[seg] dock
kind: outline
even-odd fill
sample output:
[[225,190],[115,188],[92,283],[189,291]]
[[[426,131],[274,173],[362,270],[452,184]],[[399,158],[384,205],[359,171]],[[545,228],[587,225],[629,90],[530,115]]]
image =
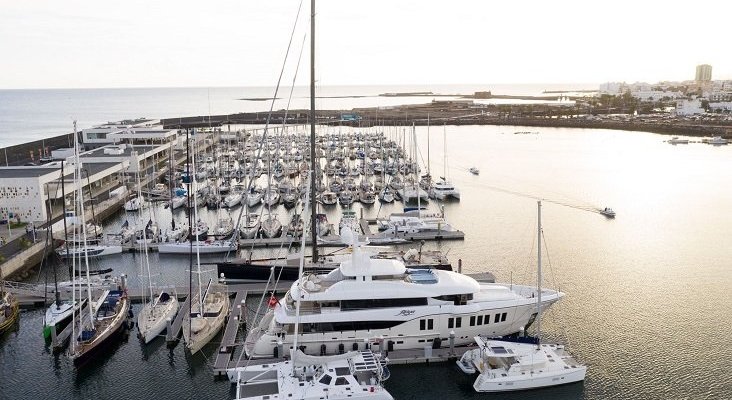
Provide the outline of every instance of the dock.
[[166,341],[169,345],[177,342],[179,336],[180,336],[183,323],[184,316],[190,312],[190,308],[191,296],[186,296],[185,300],[181,305],[177,314],[175,318],[170,325],[166,328]]
[[[411,349],[395,350],[389,351],[377,342],[370,344],[370,348],[376,352],[382,352],[389,360],[390,365],[424,364],[454,361],[460,358],[465,353],[470,350],[476,349],[477,345],[463,346],[450,346],[449,344],[445,347],[434,348],[434,346],[427,346],[421,349]],[[272,358],[250,359],[243,358],[239,360],[232,361],[227,364],[215,364],[213,369],[214,377],[225,376],[227,369],[232,368],[242,367],[250,365],[269,364],[283,361],[283,358]]]
[[225,328],[214,364],[214,370],[223,368],[225,370],[229,364],[236,348],[236,339],[240,328],[246,315],[246,306],[247,290],[236,291],[235,301],[231,303],[231,307]]

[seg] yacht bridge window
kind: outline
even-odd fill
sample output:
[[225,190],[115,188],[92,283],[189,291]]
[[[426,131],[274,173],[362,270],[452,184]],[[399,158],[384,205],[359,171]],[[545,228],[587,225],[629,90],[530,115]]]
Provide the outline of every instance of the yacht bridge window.
[[427,298],[388,298],[384,299],[369,299],[347,300],[341,301],[341,310],[353,310],[377,308],[388,308],[405,307],[422,306],[427,305]]

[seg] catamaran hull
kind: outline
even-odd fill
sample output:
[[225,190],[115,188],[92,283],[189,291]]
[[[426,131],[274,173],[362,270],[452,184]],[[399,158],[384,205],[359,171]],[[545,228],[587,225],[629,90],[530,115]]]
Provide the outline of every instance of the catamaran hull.
[[563,371],[559,373],[546,376],[537,377],[533,374],[527,374],[521,378],[514,376],[503,378],[490,378],[480,373],[473,386],[477,392],[498,392],[515,391],[535,389],[579,382],[585,380],[586,368],[578,368],[573,370]]

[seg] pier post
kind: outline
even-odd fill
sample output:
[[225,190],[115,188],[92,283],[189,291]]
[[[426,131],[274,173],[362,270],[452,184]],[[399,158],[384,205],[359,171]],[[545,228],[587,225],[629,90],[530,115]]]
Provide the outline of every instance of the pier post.
[[454,348],[455,338],[455,331],[453,330],[451,330],[449,334],[451,334],[449,336],[450,356],[453,357],[455,356]]
[[53,347],[56,347],[57,345],[57,338],[56,325],[54,324],[51,328],[51,342]]
[[458,273],[462,273],[462,259],[458,259]]
[[280,338],[277,343],[278,354],[279,358],[284,358],[283,346],[283,342]]
[[166,321],[166,342],[170,342],[173,341],[173,335],[172,322],[171,318],[167,318]]

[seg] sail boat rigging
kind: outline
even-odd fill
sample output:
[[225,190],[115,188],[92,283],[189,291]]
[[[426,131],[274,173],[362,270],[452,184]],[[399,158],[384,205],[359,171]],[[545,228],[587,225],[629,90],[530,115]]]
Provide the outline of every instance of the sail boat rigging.
[[543,307],[542,300],[542,271],[541,244],[543,236],[541,221],[541,201],[537,201],[537,235],[538,239],[537,250],[537,279],[536,312],[537,332],[535,337],[517,341],[490,340],[479,336],[475,337],[478,348],[466,352],[456,364],[467,374],[479,373],[473,385],[474,389],[479,392],[498,392],[535,389],[583,381],[588,367],[579,363],[568,353],[563,345],[541,343],[541,316]]

